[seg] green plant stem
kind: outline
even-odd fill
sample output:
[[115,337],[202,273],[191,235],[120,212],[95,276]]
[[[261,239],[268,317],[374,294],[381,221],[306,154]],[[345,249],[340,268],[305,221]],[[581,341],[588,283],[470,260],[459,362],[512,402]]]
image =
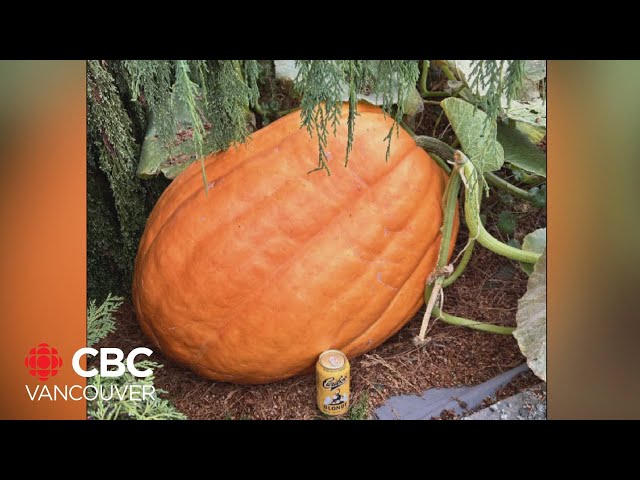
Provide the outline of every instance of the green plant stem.
[[461,178],[455,169],[450,176],[443,197],[443,223],[441,229],[441,237],[438,257],[435,269],[425,287],[425,297],[427,305],[418,338],[419,342],[424,342],[431,313],[441,289],[445,275],[444,270],[448,262],[458,197],[461,182]]
[[451,275],[444,279],[442,285],[444,289],[454,283],[462,274],[466,268],[470,261],[473,251],[475,244],[475,240],[470,240],[470,241],[464,252],[461,260],[455,268]]
[[455,316],[446,313],[435,307],[432,310],[434,316],[444,322],[452,325],[461,326],[485,332],[506,335],[511,335],[514,329],[513,327],[509,327],[499,326]]
[[430,61],[428,60],[423,60],[422,68],[419,83],[421,96],[424,97],[428,92],[427,85],[428,69],[429,71]]
[[532,195],[528,192],[510,183],[498,176],[491,172],[486,172],[484,176],[488,183],[494,187],[504,191],[514,196],[528,201],[532,201]]
[[[466,179],[469,190],[465,191],[465,200],[464,205],[465,219],[470,232],[470,238],[477,240],[480,244],[492,251],[508,258],[526,263],[536,263],[541,254],[512,247],[501,242],[488,233],[479,219],[480,205],[482,189],[476,170],[472,162],[468,160],[462,166],[462,171]],[[436,155],[445,160],[453,159],[455,150],[445,143],[432,137],[424,136],[413,136],[416,143],[428,152]],[[464,153],[459,153],[466,159]]]
[[438,165],[447,175],[451,175],[451,169],[443,159],[438,155],[434,153],[430,153],[430,155],[433,159]]
[[482,186],[476,170],[471,161],[466,161],[462,167],[462,171],[466,178],[467,190],[465,194],[465,200],[464,204],[465,218],[470,234],[470,238],[477,240],[480,244],[492,251],[508,258],[526,263],[536,263],[540,256],[539,253],[531,252],[512,247],[503,243],[496,239],[490,234],[486,230],[480,221],[479,214],[482,190]]
[[447,265],[449,259],[450,245],[453,231],[453,227],[457,206],[458,195],[460,190],[461,179],[455,170],[449,178],[443,198],[443,207],[444,211],[443,220],[443,224],[441,228],[441,240],[436,268],[441,269]]
[[427,98],[448,97],[452,95],[445,92],[430,92],[427,87],[428,69],[429,71],[430,61],[428,60],[423,60],[422,68],[420,77],[419,82],[420,93],[423,98]]
[[449,80],[454,81],[458,81],[458,80],[449,68],[445,61],[440,60],[436,62],[438,63],[437,64],[440,68],[447,78]]
[[437,129],[444,115],[444,110],[442,109],[434,125],[434,127],[432,133],[432,137],[435,137]]

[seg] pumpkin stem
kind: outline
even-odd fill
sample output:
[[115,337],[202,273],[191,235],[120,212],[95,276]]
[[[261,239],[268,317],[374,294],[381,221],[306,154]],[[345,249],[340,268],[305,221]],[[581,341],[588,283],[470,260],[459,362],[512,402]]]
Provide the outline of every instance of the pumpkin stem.
[[448,162],[453,160],[455,150],[444,142],[438,139],[423,135],[414,135],[413,138],[417,145],[421,147],[431,155],[438,158],[434,158],[441,168],[449,175],[452,169],[445,164],[441,161]]

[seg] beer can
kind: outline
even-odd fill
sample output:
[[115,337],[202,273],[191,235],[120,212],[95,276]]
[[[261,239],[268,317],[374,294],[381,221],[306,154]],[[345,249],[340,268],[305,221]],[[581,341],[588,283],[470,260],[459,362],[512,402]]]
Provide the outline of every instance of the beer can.
[[316,375],[317,405],[321,412],[327,415],[335,416],[343,414],[347,412],[349,407],[350,393],[350,366],[347,358],[345,354],[338,350],[327,350],[320,355],[316,367]]

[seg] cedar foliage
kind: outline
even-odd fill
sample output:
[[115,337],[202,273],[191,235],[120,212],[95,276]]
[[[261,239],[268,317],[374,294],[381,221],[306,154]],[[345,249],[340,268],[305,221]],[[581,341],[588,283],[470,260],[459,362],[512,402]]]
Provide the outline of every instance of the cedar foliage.
[[[156,388],[154,396],[148,396],[143,400],[137,397],[133,399],[125,392],[125,388],[129,389],[134,385],[139,393],[145,385],[154,386],[155,375],[142,378],[136,378],[127,370],[123,375],[116,377],[104,377],[99,374],[89,378],[87,384],[95,387],[97,391],[103,390],[108,400],[104,399],[98,394],[94,400],[87,400],[87,414],[89,419],[100,420],[179,420],[186,419],[185,415],[180,412],[167,400],[159,397],[159,394],[167,394],[165,390]],[[91,301],[87,310],[87,345],[92,346],[105,338],[116,329],[114,314],[122,304],[124,298],[112,296],[110,292],[106,299],[100,306],[96,306],[95,299]],[[164,366],[149,360],[144,360],[135,364],[140,371],[150,367],[153,371]],[[118,391],[122,393],[122,397],[118,396]]]

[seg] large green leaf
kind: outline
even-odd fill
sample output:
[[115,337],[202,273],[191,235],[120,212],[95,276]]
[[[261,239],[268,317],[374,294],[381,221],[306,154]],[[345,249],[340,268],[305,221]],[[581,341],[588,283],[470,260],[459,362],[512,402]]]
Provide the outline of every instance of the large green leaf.
[[534,174],[546,177],[546,155],[536,145],[532,143],[528,136],[518,129],[516,129],[501,121],[498,124],[497,138],[504,150],[504,160],[509,163]]
[[497,123],[488,119],[486,114],[471,104],[461,99],[451,97],[442,101],[441,105],[454,130],[464,152],[481,172],[500,170],[504,162],[504,150],[496,138]]
[[505,113],[507,117],[513,120],[524,122],[537,126],[542,126],[546,128],[546,102],[541,98],[530,101],[519,101],[515,100],[511,101],[508,107],[503,101],[503,106],[506,111]]
[[546,249],[536,264],[533,272],[529,279],[527,291],[518,303],[518,311],[516,317],[517,327],[513,333],[523,354],[527,359],[527,363],[533,372],[546,382],[546,255]]
[[516,126],[517,130],[521,132],[535,145],[539,144],[543,140],[546,135],[546,129],[545,127],[524,122],[515,121]]
[[[537,253],[543,253],[546,248],[547,237],[546,234],[546,228],[540,228],[526,235],[523,241],[522,248],[523,250],[530,251]],[[534,265],[528,263],[520,262],[521,266],[528,276],[534,272]]]

